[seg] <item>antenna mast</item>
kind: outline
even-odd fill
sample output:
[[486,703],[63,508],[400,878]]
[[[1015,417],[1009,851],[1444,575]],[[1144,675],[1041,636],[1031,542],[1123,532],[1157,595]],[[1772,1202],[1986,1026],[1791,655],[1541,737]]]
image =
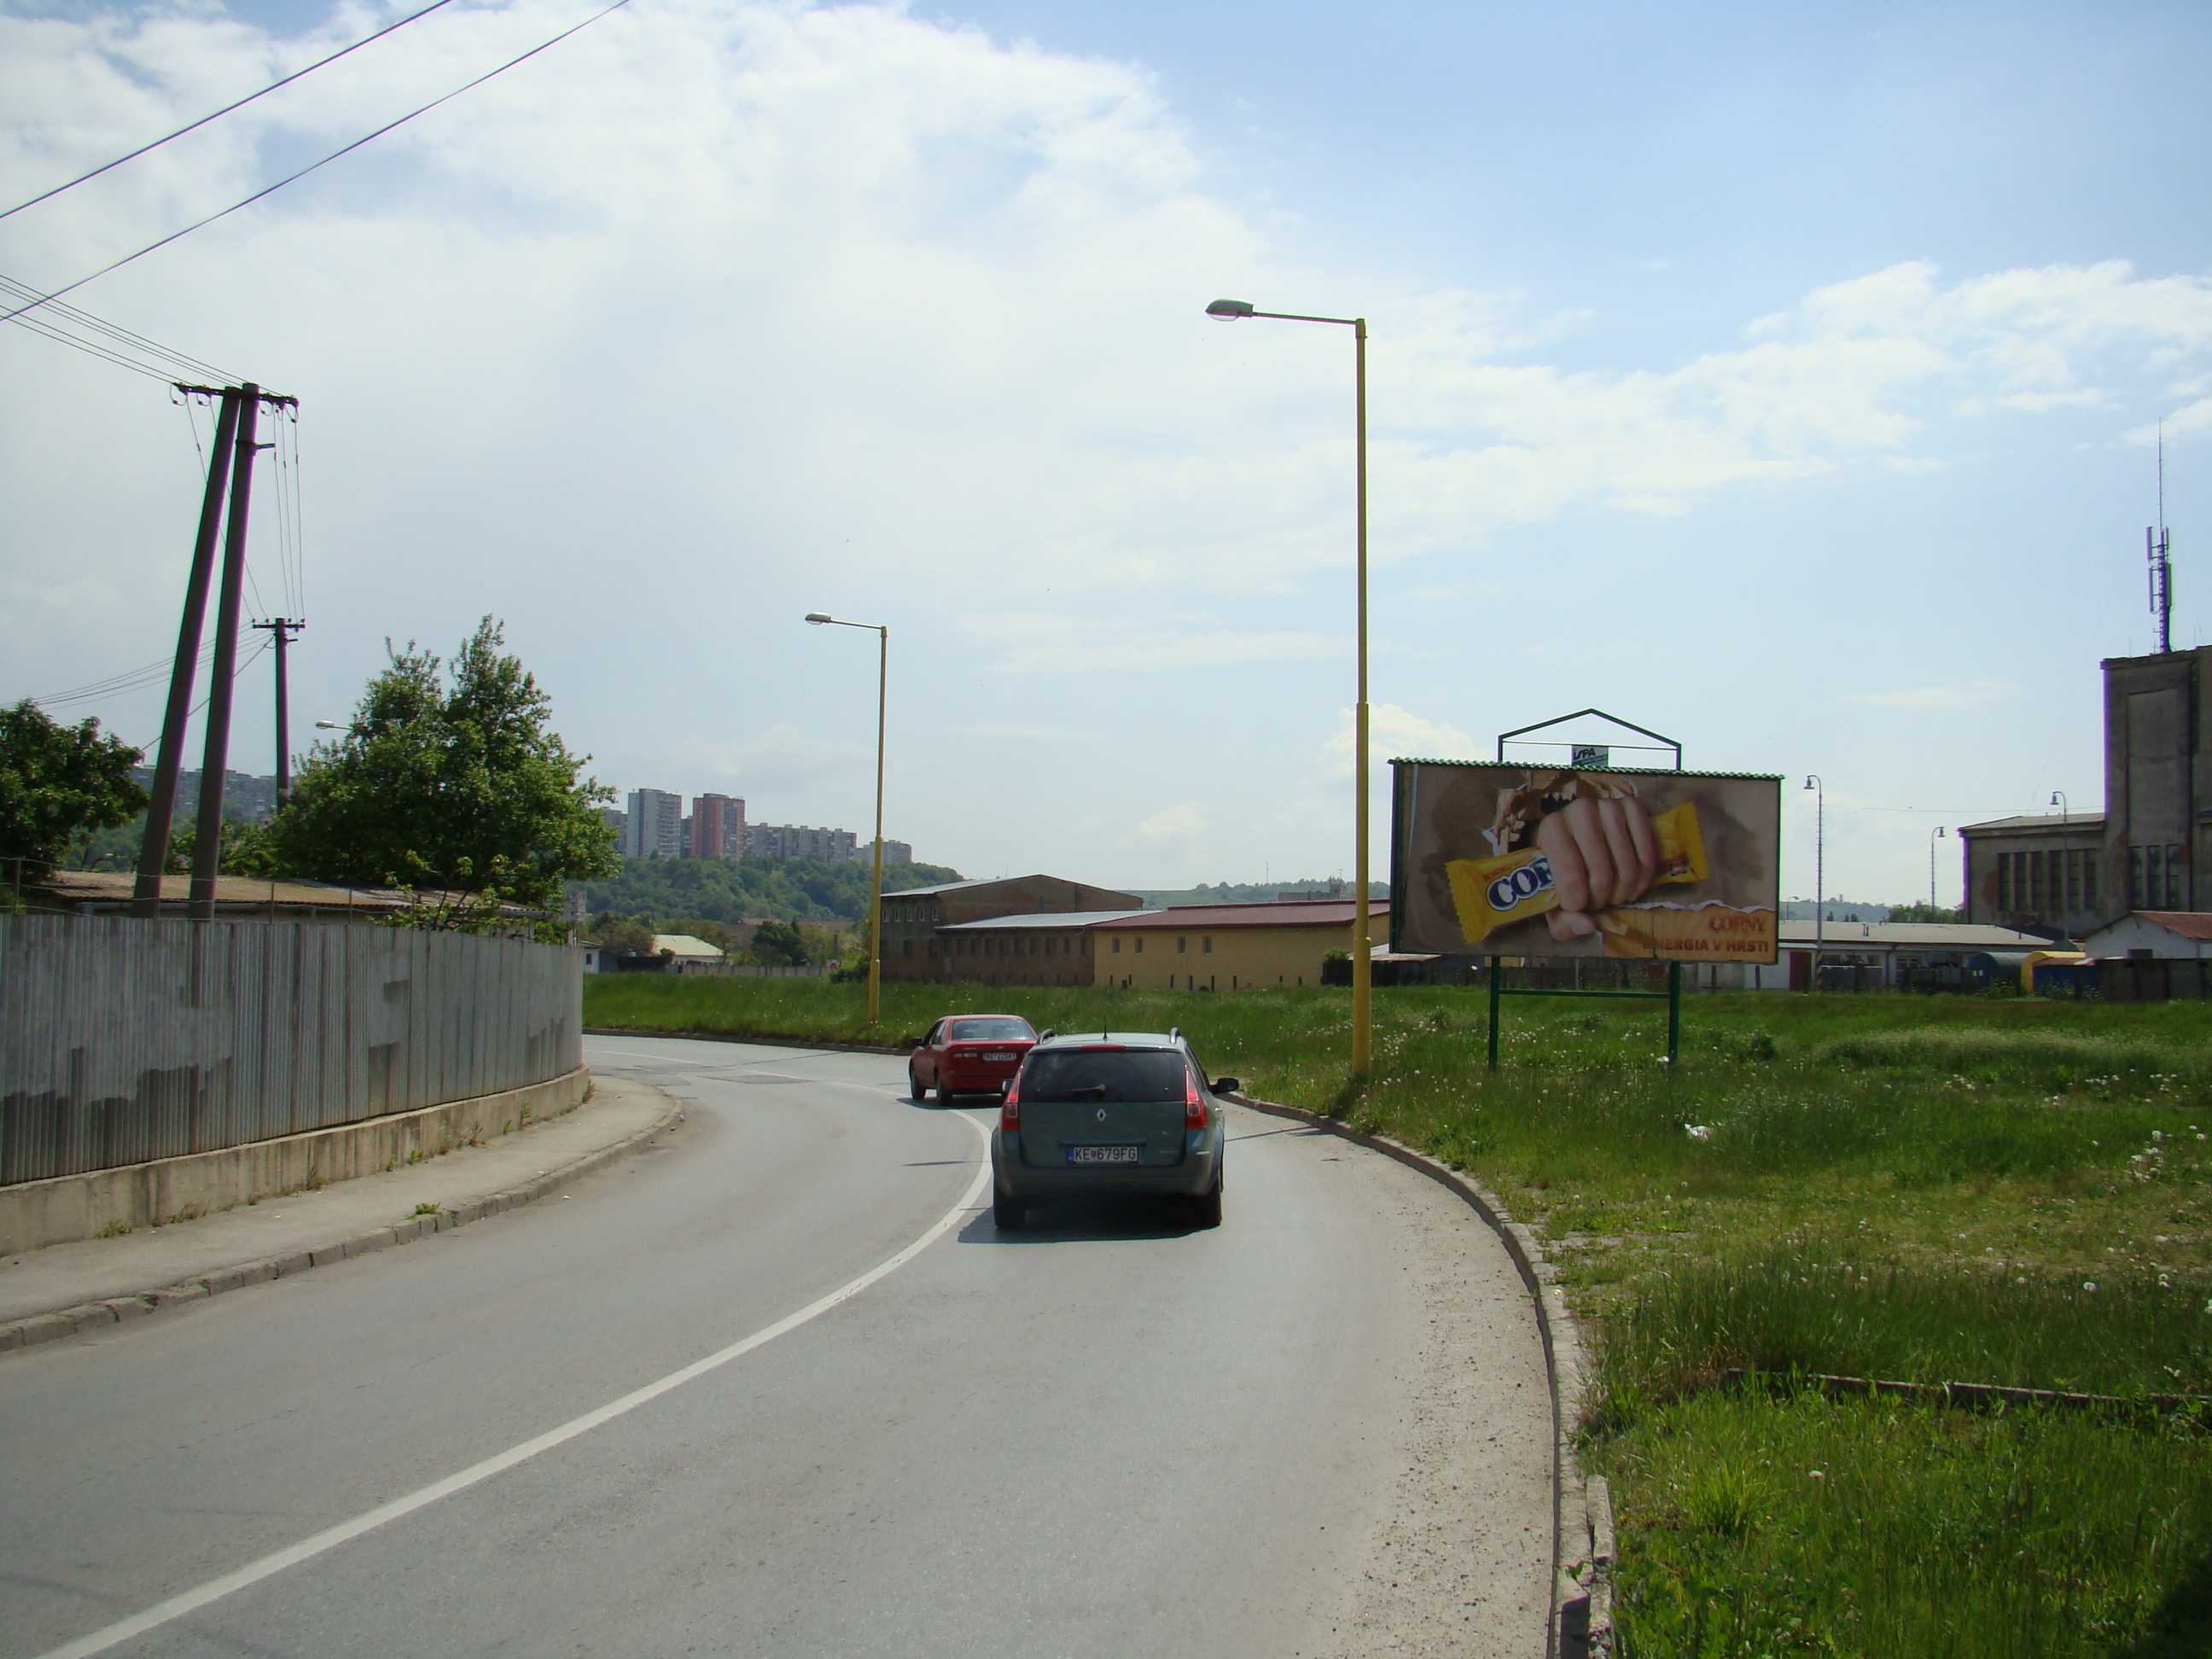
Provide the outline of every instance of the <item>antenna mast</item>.
[[2163,498],[2163,441],[2161,422],[2159,434],[2157,511],[2158,523],[2146,529],[2146,550],[2148,566],[2149,609],[2158,622],[2158,652],[2162,654],[2171,653],[2172,578],[2169,556],[2170,540],[2164,520]]

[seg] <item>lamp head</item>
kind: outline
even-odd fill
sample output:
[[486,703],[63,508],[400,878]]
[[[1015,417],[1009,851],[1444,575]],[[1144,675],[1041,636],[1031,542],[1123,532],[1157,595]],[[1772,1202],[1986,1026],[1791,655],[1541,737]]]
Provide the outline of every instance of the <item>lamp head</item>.
[[1211,302],[1205,309],[1208,316],[1218,320],[1232,320],[1252,316],[1255,311],[1251,302],[1224,298]]
[[831,623],[835,619],[825,613],[817,612],[810,612],[805,615],[805,620],[808,624],[819,625]]
[[1804,787],[1805,791],[1816,791],[1818,787],[1817,776],[1808,775]]
[[2061,805],[2061,793],[2054,789],[2051,794],[2049,805]]
[[327,720],[317,720],[314,723],[316,729],[331,730],[337,730],[345,729],[341,723]]
[[1946,827],[1939,825],[1936,829],[1934,832],[1935,836],[1938,838],[1947,838],[1948,833]]

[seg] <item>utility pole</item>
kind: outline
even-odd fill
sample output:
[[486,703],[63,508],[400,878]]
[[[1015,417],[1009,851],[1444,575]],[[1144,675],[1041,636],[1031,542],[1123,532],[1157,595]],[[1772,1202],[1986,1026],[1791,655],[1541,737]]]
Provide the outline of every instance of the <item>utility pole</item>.
[[143,839],[134,886],[133,915],[150,918],[159,915],[161,876],[166,861],[183,741],[190,707],[216,538],[222,522],[225,456],[235,434],[241,399],[239,388],[179,387],[189,395],[218,395],[221,404],[185,600]]
[[276,800],[280,808],[288,801],[289,790],[289,705],[287,648],[294,635],[305,629],[305,620],[279,617],[251,624],[256,630],[271,632],[276,653],[275,673],[276,773]]

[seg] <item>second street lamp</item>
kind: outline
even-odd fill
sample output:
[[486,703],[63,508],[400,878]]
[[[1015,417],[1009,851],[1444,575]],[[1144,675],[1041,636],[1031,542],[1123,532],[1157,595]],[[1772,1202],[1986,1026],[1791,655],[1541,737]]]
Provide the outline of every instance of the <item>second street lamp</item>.
[[845,621],[821,612],[809,612],[804,619],[811,625],[836,625],[877,631],[879,636],[878,725],[876,781],[875,833],[873,848],[867,988],[867,1019],[871,1026],[878,1023],[880,1009],[881,918],[883,853],[883,800],[888,644],[888,625]]
[[1808,775],[1804,789],[1816,793],[1816,857],[1815,937],[1808,991],[1817,991],[1820,961],[1824,938],[1824,786],[1818,775]]
[[1368,634],[1367,623],[1367,501],[1364,377],[1365,319],[1258,311],[1249,301],[1218,298],[1206,307],[1207,316],[1226,322],[1252,318],[1319,323],[1351,327],[1354,331],[1357,544],[1357,684],[1355,716],[1356,823],[1355,835],[1355,909],[1352,952],[1352,1071],[1363,1077],[1370,1068],[1371,1048],[1371,945],[1370,920]]

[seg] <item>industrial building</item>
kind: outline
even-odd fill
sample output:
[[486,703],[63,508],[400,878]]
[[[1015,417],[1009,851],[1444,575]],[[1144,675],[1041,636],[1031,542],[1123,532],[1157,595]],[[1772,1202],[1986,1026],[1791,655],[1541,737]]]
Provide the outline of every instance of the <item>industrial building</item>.
[[2212,647],[2104,660],[2104,811],[2016,817],[1962,826],[1966,921],[2014,928],[2050,939],[2081,938],[2134,911],[2201,913],[2212,906],[2212,884],[2196,876],[2212,856]]

